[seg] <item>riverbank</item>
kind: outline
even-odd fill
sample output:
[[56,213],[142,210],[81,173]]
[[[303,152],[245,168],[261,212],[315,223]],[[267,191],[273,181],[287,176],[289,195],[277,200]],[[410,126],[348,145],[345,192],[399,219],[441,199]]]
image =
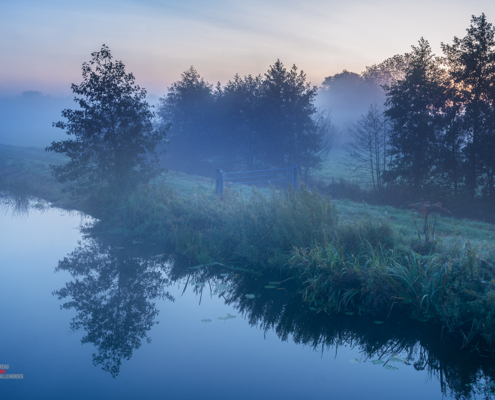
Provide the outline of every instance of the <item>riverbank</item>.
[[[409,211],[345,201],[336,201],[302,187],[299,191],[286,194],[273,191],[268,197],[254,190],[249,198],[238,192],[228,192],[221,198],[213,194],[212,180],[170,172],[162,178],[119,201],[112,208],[102,207],[89,209],[79,203],[73,203],[74,208],[78,208],[101,220],[95,229],[127,234],[134,238],[172,244],[176,250],[200,265],[217,262],[250,268],[275,269],[299,281],[301,295],[316,311],[375,315],[379,320],[405,314],[420,321],[441,323],[460,340],[461,346],[490,351],[495,347],[495,271],[495,225],[432,215],[427,222],[428,236],[424,233],[424,216]],[[2,182],[25,182],[24,191],[56,203],[65,201],[60,185],[47,175],[49,161],[34,150],[10,149],[9,157],[0,157]]]
[[299,281],[301,296],[320,312],[339,312],[376,315],[378,319],[391,318],[398,314],[429,322],[441,323],[466,346],[487,350],[493,349],[495,342],[495,247],[490,239],[495,230],[493,226],[437,216],[435,231],[427,240],[419,227],[423,218],[408,211],[337,202],[304,188],[288,194],[273,192],[267,197],[254,190],[249,199],[236,192],[227,193],[222,199],[201,190],[189,197],[182,197],[164,187],[150,187],[130,196],[103,224],[102,228],[156,241],[173,243],[176,250],[201,265],[214,262],[258,268],[276,269]]

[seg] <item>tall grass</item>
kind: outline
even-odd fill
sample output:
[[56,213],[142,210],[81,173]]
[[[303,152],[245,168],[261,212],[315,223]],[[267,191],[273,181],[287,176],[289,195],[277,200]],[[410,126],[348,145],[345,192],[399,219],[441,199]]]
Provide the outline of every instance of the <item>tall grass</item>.
[[489,347],[495,347],[495,257],[484,246],[474,246],[465,237],[457,236],[452,240],[442,242],[437,253],[418,254],[411,245],[416,234],[414,230],[399,232],[385,215],[375,216],[368,212],[353,218],[339,218],[335,204],[329,198],[304,188],[286,193],[273,190],[268,196],[254,189],[248,199],[239,191],[227,191],[222,198],[198,188],[190,197],[182,197],[170,189],[149,186],[122,200],[116,209],[103,218],[108,226],[134,235],[151,237],[158,241],[168,241],[179,252],[201,264],[216,262],[247,265],[251,268],[276,268],[298,279],[303,300],[310,302],[321,311],[372,314],[385,318],[401,313],[423,321],[439,322],[461,338],[465,345],[480,340]]
[[354,253],[346,252],[344,247],[329,243],[307,249],[299,248],[294,250],[289,265],[301,280],[303,298],[313,303],[323,311],[344,311],[349,313],[372,314],[387,317],[394,313],[403,313],[423,321],[432,321],[441,323],[462,339],[464,346],[476,344],[474,340],[479,340],[492,349],[495,345],[495,263],[480,258],[469,242],[454,247],[450,256],[438,254],[423,256],[416,253],[410,248],[399,244],[395,248],[374,247],[370,244],[367,250],[364,246]]
[[274,190],[267,196],[254,188],[249,198],[244,197],[239,191],[227,191],[222,198],[210,194],[200,188],[190,197],[184,198],[165,188],[149,188],[134,194],[122,201],[112,219],[112,226],[131,228],[135,234],[158,236],[158,239],[171,241],[178,251],[201,262],[216,260],[239,262],[264,266],[281,267],[288,263],[293,246],[307,246],[323,241],[325,235],[330,235],[337,222],[335,207],[329,199],[306,189],[285,193]]

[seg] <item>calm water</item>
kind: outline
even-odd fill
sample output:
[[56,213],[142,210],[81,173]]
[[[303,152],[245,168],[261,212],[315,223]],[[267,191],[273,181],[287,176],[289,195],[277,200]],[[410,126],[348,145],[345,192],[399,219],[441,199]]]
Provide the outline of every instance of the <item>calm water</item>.
[[23,380],[0,380],[0,399],[222,399],[397,399],[484,398],[490,395],[495,369],[494,361],[461,351],[435,328],[430,329],[407,320],[377,324],[371,319],[342,315],[333,317],[317,314],[301,301],[294,282],[288,281],[265,288],[271,282],[285,279],[217,265],[197,268],[168,255],[166,250],[144,240],[101,235],[82,235],[78,227],[89,220],[54,209],[42,212],[32,208],[28,215],[13,216],[9,211],[0,213],[0,294],[3,303],[0,309],[0,364],[9,364],[9,374],[23,374]]

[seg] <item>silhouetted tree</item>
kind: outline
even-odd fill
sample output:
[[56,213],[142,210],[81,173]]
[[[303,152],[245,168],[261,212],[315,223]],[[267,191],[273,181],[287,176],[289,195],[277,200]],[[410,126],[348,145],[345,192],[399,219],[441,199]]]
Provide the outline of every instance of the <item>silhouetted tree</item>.
[[403,80],[405,76],[407,68],[409,64],[410,56],[409,52],[402,55],[396,55],[385,60],[379,64],[375,64],[369,67],[366,67],[366,70],[361,75],[365,82],[372,82],[382,86],[390,86],[399,80]]
[[461,54],[455,46],[446,45],[442,43],[442,50],[444,55],[441,60],[442,64],[447,68],[442,77],[445,90],[445,103],[443,107],[443,128],[440,135],[439,146],[439,159],[438,163],[441,173],[438,184],[443,186],[443,191],[448,194],[452,193],[455,202],[458,198],[460,189],[464,181],[463,166],[465,159],[463,152],[466,144],[466,131],[463,123],[464,107],[463,103],[467,93],[461,77],[462,69],[461,58]]
[[263,137],[261,127],[262,123],[260,119],[260,100],[262,93],[262,75],[254,77],[250,75],[243,78],[236,74],[234,78],[228,81],[224,87],[217,91],[217,105],[220,116],[219,120],[220,140],[218,144],[219,154],[226,156],[217,158],[218,165],[223,165],[226,170],[237,168],[253,170],[263,162],[260,156],[263,152]]
[[303,71],[298,72],[298,68],[294,65],[288,71],[278,59],[275,64],[271,66],[265,75],[262,84],[262,95],[260,101],[260,109],[262,113],[261,127],[263,138],[263,151],[262,156],[266,166],[288,166],[292,163],[296,163],[303,169],[320,169],[323,159],[319,154],[322,148],[322,135],[314,119],[317,112],[314,102],[317,88],[306,82],[306,76]]
[[387,100],[386,104],[389,108],[384,112],[391,122],[390,141],[390,146],[392,158],[390,179],[398,180],[410,188],[417,190],[422,188],[434,178],[438,154],[438,138],[440,126],[438,122],[439,117],[437,111],[441,108],[443,99],[443,89],[441,84],[439,67],[428,42],[422,38],[417,46],[412,46],[413,50],[406,71],[404,79],[396,81],[390,87],[386,87]]
[[216,112],[214,91],[211,84],[204,81],[196,70],[192,66],[181,74],[181,80],[173,83],[168,89],[168,94],[161,99],[157,114],[160,118],[163,126],[171,125],[169,136],[169,142],[174,151],[167,155],[170,164],[179,164],[181,168],[187,172],[196,172],[199,165],[210,157],[217,143],[215,135]]
[[283,167],[296,162],[304,172],[320,168],[326,152],[330,148],[332,128],[328,115],[319,114],[314,104],[316,89],[306,82],[306,75],[294,66],[288,71],[278,59],[264,76],[249,76],[242,78],[237,75],[222,88],[219,84],[214,88],[202,79],[194,68],[183,73],[180,81],[174,83],[169,89],[169,93],[162,99],[158,113],[163,124],[172,123],[170,142],[174,146],[174,153],[192,160],[194,164],[190,169],[179,160],[177,166],[198,173],[210,173],[217,168],[229,169]]
[[158,156],[154,151],[156,146],[164,140],[168,127],[164,126],[154,130],[151,122],[154,115],[145,99],[146,91],[135,84],[135,79],[132,73],[126,73],[124,64],[120,61],[113,61],[109,48],[103,45],[100,51],[92,53],[92,60],[82,66],[83,82],[79,85],[72,84],[72,91],[79,96],[74,99],[81,108],[74,110],[63,110],[62,115],[67,121],[54,123],[57,128],[65,129],[71,138],[60,142],[53,142],[46,150],[63,154],[69,157],[68,163],[60,166],[52,166],[54,175],[61,183],[70,182],[66,189],[74,196],[82,197],[101,194],[104,189],[109,193],[119,194],[132,189],[142,182],[146,182],[159,174],[161,170],[158,165]]
[[472,16],[471,25],[467,30],[467,35],[461,39],[455,37],[453,45],[448,47],[449,52],[457,61],[458,68],[453,72],[456,79],[463,83],[463,126],[467,133],[465,151],[468,162],[467,169],[466,184],[470,198],[474,199],[477,190],[480,185],[485,187],[486,196],[495,195],[494,188],[495,161],[493,155],[495,151],[495,131],[493,123],[494,104],[495,94],[494,90],[495,80],[495,31],[492,24],[488,23],[484,14],[479,17]]

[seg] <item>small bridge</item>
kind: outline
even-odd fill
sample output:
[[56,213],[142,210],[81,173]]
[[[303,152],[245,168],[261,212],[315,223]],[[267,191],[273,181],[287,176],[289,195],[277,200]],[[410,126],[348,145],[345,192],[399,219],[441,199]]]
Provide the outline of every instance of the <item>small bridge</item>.
[[222,194],[225,187],[244,185],[253,185],[259,187],[268,187],[272,186],[280,189],[288,190],[290,186],[295,189],[297,188],[297,165],[292,163],[291,167],[285,168],[251,171],[229,172],[224,172],[220,169],[217,170],[216,177],[216,183],[215,192],[218,194]]

